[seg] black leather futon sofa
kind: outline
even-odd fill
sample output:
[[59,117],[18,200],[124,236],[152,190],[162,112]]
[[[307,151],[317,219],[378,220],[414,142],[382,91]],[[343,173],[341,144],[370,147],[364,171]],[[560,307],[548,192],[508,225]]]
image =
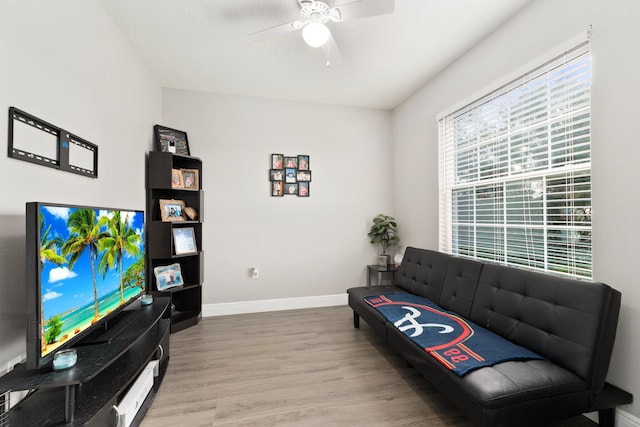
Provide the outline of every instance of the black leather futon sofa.
[[[543,426],[587,412],[598,411],[600,425],[613,426],[615,422],[615,407],[632,402],[632,395],[605,382],[616,332],[621,299],[621,293],[605,284],[578,280],[462,258],[434,251],[408,247],[391,285],[351,288],[347,290],[349,303],[354,315],[354,327],[358,329],[360,317],[385,339],[387,343],[478,426],[487,427],[503,427]],[[402,292],[425,297],[441,307],[540,355],[544,360],[505,361],[492,366],[479,368],[459,377],[416,344],[368,303],[363,298],[395,292]]]

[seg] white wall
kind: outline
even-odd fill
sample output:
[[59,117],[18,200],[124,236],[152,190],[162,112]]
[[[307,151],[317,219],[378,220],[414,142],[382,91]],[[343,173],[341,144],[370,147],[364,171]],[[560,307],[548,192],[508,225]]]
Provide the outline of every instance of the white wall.
[[[391,112],[238,96],[163,89],[163,125],[187,131],[192,154],[203,159],[205,281],[203,292],[203,304],[214,304],[344,294],[348,287],[365,284],[365,265],[375,262],[376,249],[369,243],[366,236],[373,216],[380,212],[391,213]],[[312,174],[309,198],[292,196],[271,197],[268,176],[271,153],[288,155],[309,154]],[[252,281],[247,274],[250,267],[259,268],[261,278]]]
[[94,0],[60,0],[53,2],[45,0],[3,0],[0,6],[0,55],[3,59],[0,76],[0,140],[6,141],[8,108],[14,106],[99,145],[99,179],[93,179],[32,164],[0,155],[0,180],[3,184],[0,208],[0,374],[6,367],[6,362],[25,352],[25,225],[24,214],[26,201],[41,201],[144,209],[144,186],[145,154],[152,146],[152,128],[160,119],[161,92],[158,84],[99,3]]
[[[591,47],[593,67],[592,118],[593,242],[594,279],[608,283],[622,292],[622,307],[616,343],[608,381],[640,397],[640,366],[634,358],[640,351],[640,330],[634,326],[640,324],[640,290],[636,265],[640,256],[639,238],[637,224],[640,200],[636,174],[640,148],[638,144],[637,115],[640,110],[640,79],[636,76],[640,64],[640,37],[636,34],[640,3],[635,0],[620,0],[612,3],[595,0],[536,0],[506,24],[466,54],[394,111],[394,210],[399,221],[403,224],[402,237],[405,242],[433,249],[438,249],[438,221],[437,128],[436,115],[493,84],[504,83],[503,78],[560,45],[593,24]],[[640,416],[640,403],[622,409]],[[417,192],[415,181],[423,185]]]

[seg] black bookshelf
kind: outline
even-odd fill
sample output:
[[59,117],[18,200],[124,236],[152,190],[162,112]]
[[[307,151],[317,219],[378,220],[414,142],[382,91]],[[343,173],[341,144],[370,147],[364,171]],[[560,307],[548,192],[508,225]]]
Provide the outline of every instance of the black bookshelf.
[[[148,291],[157,296],[166,296],[171,298],[171,334],[199,323],[202,313],[203,252],[202,247],[203,202],[202,179],[202,162],[199,158],[166,152],[152,151],[148,154],[146,172],[146,225]],[[192,220],[185,218],[181,221],[166,222],[162,220],[160,203],[162,199],[184,201],[186,206],[197,210],[197,217]],[[179,263],[184,282],[184,286],[159,291],[154,271],[155,267],[169,265]],[[173,229],[182,227],[193,228],[198,249],[197,253],[185,255],[176,255],[174,246]],[[198,181],[196,188],[175,188],[172,184],[172,171],[185,169],[198,171]]]

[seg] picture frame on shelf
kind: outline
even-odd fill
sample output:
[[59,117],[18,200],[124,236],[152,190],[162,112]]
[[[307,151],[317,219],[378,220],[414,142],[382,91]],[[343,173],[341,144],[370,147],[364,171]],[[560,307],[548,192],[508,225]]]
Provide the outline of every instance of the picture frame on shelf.
[[284,158],[283,154],[272,154],[271,157],[271,161],[272,169],[283,169],[284,159]]
[[171,188],[174,189],[180,189],[184,188],[183,180],[182,171],[178,169],[172,169],[172,175]]
[[180,200],[170,199],[160,199],[159,202],[160,207],[161,219],[164,222],[179,222],[185,220],[184,214],[184,210],[186,206],[184,201]]
[[190,156],[190,151],[188,141],[187,133],[183,131],[159,125],[154,125],[154,136],[156,148],[157,151],[168,152],[177,154]]
[[179,255],[196,254],[198,251],[195,236],[195,231],[193,227],[180,227],[176,228],[173,228],[174,248],[175,255]]
[[183,189],[198,190],[199,188],[199,173],[198,169],[181,169],[183,185]]
[[301,197],[309,197],[309,182],[298,182],[298,196]]
[[277,197],[282,197],[284,194],[284,183],[281,181],[272,181],[271,184],[272,189],[271,190],[271,195]]
[[154,274],[156,278],[156,286],[159,291],[163,291],[171,288],[180,286],[184,285],[184,283],[181,271],[181,267],[179,263],[174,263],[174,264],[163,266],[158,266],[154,268]]
[[298,164],[298,169],[302,171],[302,170],[306,171],[310,170],[310,164],[309,166],[310,156],[308,155],[299,155],[298,157],[298,161],[297,166]]

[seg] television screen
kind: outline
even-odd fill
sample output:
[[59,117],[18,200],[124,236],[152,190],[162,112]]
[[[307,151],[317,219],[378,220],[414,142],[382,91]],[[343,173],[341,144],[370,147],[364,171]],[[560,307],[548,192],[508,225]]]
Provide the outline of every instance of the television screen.
[[89,329],[101,324],[145,291],[144,232],[144,212],[39,203],[28,203],[27,208],[27,251],[36,252],[27,258],[38,262],[36,266],[27,266],[27,271],[37,269],[38,274],[33,275],[27,302],[31,308],[28,334],[36,339],[28,340],[27,364],[29,368],[39,367],[50,361],[55,351],[69,346],[87,333]]

